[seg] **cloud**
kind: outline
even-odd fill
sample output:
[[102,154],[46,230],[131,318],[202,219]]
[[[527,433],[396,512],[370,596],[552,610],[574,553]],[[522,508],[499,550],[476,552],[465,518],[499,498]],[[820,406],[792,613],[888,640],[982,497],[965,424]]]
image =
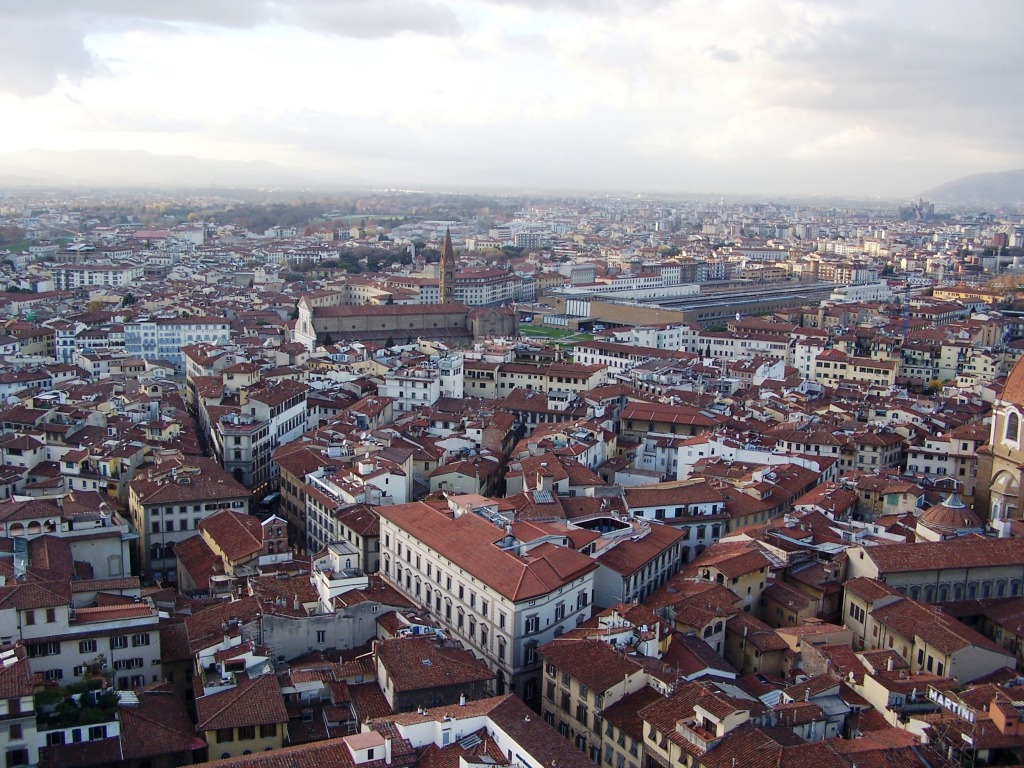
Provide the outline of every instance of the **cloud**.
[[1020,0],[970,5],[954,0],[734,0],[337,0],[41,0],[33,2],[0,1],[0,42],[8,52],[0,60],[0,90],[21,97],[60,91],[28,100],[0,94],[0,107],[15,106],[18,147],[59,135],[49,147],[124,146],[206,156],[256,157],[316,165],[360,166],[360,175],[422,182],[527,184],[654,189],[911,192],[942,180],[942,175],[1024,165],[1024,136],[1017,128],[1024,114],[1024,50],[1015,39],[1024,11]]
[[[49,92],[63,76],[73,81],[103,73],[104,67],[85,46],[82,36],[77,30],[61,25],[48,26],[44,31],[31,21],[10,20],[0,25],[0,89],[23,98]],[[42,39],[46,41],[45,45],[40,44]]]
[[459,19],[444,3],[427,0],[176,0],[172,2],[137,2],[133,0],[92,0],[87,5],[75,0],[48,0],[44,2],[0,3],[0,41],[4,52],[0,60],[0,91],[23,97],[48,93],[63,76],[74,82],[104,72],[101,60],[87,47],[88,36],[113,31],[147,30],[171,33],[183,24],[228,29],[249,29],[272,24],[290,26],[325,35],[359,39],[379,39],[406,33],[451,37],[460,31]]
[[282,4],[275,20],[312,31],[348,37],[368,39],[388,37],[404,32],[441,36],[454,36],[460,31],[460,24],[455,14],[445,5],[425,0],[294,0],[289,4]]
[[736,63],[742,60],[742,56],[737,52],[730,49],[722,48],[716,45],[710,45],[703,50],[714,60],[726,63]]

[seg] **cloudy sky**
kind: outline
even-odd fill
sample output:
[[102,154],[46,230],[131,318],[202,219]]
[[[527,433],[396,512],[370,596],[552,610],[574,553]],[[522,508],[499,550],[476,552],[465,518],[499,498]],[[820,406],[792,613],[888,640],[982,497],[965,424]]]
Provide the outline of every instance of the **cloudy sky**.
[[381,184],[736,193],[852,194],[904,197],[963,174],[1024,167],[1024,47],[1019,44],[1024,2],[790,0],[0,0],[0,149],[130,149],[222,159],[257,160],[327,170]]

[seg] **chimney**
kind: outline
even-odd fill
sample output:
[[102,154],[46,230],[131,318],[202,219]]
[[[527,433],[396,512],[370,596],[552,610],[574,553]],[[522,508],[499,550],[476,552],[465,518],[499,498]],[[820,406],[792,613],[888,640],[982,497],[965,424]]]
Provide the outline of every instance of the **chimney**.
[[887,670],[888,672],[892,672],[894,668],[894,661],[892,657],[890,656],[887,661]]
[[293,600],[293,610],[299,611],[301,607],[299,599],[296,593]]
[[463,708],[466,704],[466,696],[463,692],[461,695],[460,693],[459,706]]

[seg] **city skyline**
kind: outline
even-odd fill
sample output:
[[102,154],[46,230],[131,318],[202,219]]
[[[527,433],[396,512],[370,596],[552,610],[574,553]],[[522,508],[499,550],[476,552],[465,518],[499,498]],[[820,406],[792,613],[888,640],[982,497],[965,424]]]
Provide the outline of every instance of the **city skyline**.
[[150,3],[142,8],[115,0],[96,0],[85,12],[72,3],[0,4],[0,41],[9,53],[0,64],[0,107],[5,115],[5,150],[135,150],[220,160],[259,161],[382,185],[611,189],[662,192],[908,197],[958,176],[1024,167],[1024,142],[1014,130],[1022,62],[1011,32],[1024,12],[1014,3],[989,3],[980,9],[949,3],[720,3],[487,0],[445,3],[422,0]]

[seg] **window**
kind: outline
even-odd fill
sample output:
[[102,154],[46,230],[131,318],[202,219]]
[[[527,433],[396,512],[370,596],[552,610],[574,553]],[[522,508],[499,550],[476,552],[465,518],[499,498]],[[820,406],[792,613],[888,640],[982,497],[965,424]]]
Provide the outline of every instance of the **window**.
[[90,741],[101,740],[107,738],[107,729],[105,725],[90,726],[88,733]]
[[147,633],[140,633],[132,636],[132,643],[133,647],[144,646],[148,646],[150,643],[150,635]]
[[217,743],[234,742],[234,728],[224,728],[216,730],[216,739]]
[[9,732],[9,737],[14,740],[19,740],[23,738],[23,727],[21,723],[15,723],[10,725]]
[[539,629],[539,616],[535,615],[526,617],[524,632],[527,634],[531,634],[536,633]]
[[482,615],[487,617],[488,613],[488,601],[485,599],[481,599],[481,605],[480,610]]
[[24,621],[25,625],[35,625],[35,614],[34,610],[27,610],[24,614]]
[[60,654],[60,646],[59,642],[52,642],[36,643],[28,645],[28,657],[33,658]]
[[55,608],[46,608],[46,623],[54,623],[56,620],[56,612]]
[[557,603],[555,610],[555,621],[562,621],[565,617],[565,603]]
[[582,703],[578,703],[576,709],[576,720],[581,723],[586,724],[588,720],[588,713],[587,706]]
[[506,642],[504,638],[499,638],[497,645],[497,655],[500,660],[504,661],[506,656]]
[[111,638],[111,649],[124,649],[128,647],[128,636],[116,636]]
[[6,765],[10,768],[14,766],[29,765],[29,751],[25,748],[20,749],[6,751]]
[[97,643],[95,639],[85,640],[79,642],[79,654],[95,653],[97,649]]
[[1008,416],[1005,431],[1005,439],[1008,440],[1015,441],[1019,439],[1020,418],[1018,414],[1011,411]]
[[260,738],[272,738],[277,736],[277,724],[262,724],[260,727]]
[[242,726],[238,728],[238,740],[250,740],[255,738],[255,726]]

